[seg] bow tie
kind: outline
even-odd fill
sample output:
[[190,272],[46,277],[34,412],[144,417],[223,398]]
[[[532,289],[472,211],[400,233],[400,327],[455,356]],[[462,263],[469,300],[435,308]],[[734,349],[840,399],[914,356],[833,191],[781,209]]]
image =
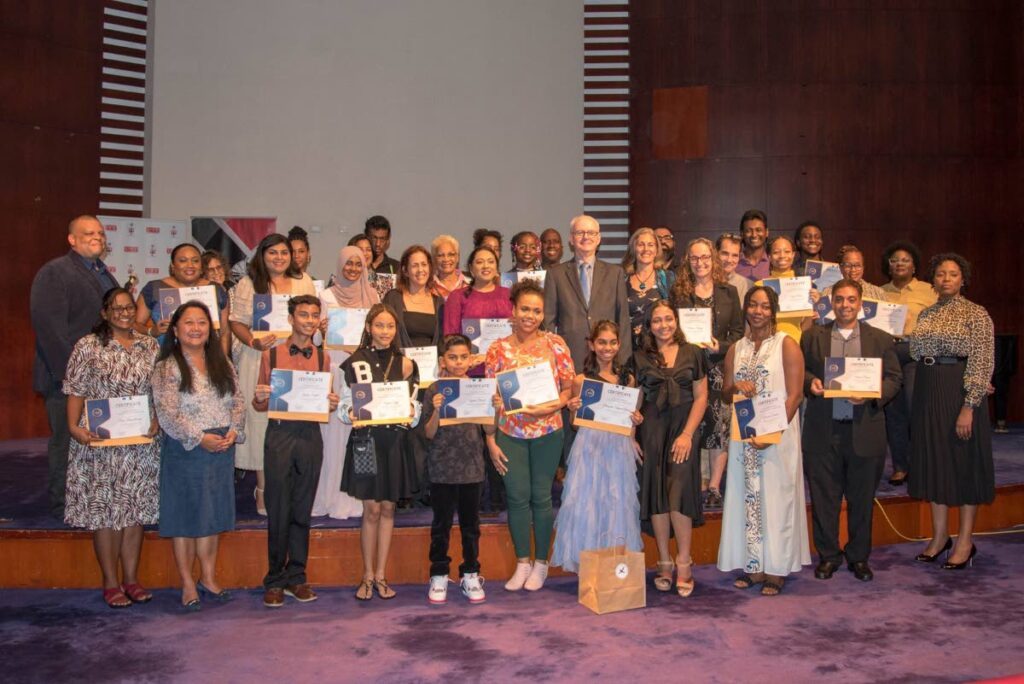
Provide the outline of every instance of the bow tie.
[[300,354],[302,354],[306,359],[310,359],[313,353],[313,347],[307,347],[301,350],[296,344],[291,344],[289,350],[290,356],[294,356]]

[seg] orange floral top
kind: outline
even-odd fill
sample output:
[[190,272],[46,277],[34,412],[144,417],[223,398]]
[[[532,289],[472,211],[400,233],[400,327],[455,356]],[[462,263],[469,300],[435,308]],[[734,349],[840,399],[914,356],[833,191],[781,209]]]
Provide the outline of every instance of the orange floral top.
[[[559,335],[541,331],[539,340],[526,349],[513,345],[514,335],[491,343],[486,356],[486,377],[494,377],[501,372],[546,362],[550,364],[559,390],[570,387],[575,377],[575,371],[571,355],[566,343]],[[519,413],[508,416],[500,407],[497,411],[497,427],[508,436],[524,439],[540,438],[564,427],[560,410],[543,417],[537,417]]]

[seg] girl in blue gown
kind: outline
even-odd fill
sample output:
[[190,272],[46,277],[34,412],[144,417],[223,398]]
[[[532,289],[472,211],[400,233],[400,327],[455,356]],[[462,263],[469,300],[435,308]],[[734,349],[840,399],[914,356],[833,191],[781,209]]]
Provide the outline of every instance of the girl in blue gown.
[[[562,504],[555,523],[556,535],[551,563],[569,571],[578,572],[580,551],[622,545],[633,551],[643,551],[640,531],[637,464],[641,459],[641,450],[634,437],[582,426],[578,431],[567,459],[568,472],[563,484]],[[576,376],[573,387],[573,397],[566,406],[573,415],[581,405],[580,392],[584,379],[635,387],[634,376],[615,361],[620,345],[617,324],[604,320],[595,325],[588,340],[589,353],[584,363],[584,373]],[[638,410],[632,414],[633,425],[638,425],[643,418]]]

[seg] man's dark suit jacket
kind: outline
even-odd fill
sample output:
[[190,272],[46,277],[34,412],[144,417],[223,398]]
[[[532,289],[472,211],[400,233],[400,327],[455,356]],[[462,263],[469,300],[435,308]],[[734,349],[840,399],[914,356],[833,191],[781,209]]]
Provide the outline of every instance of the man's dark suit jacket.
[[[855,455],[863,457],[884,457],[887,444],[883,406],[897,394],[902,384],[902,371],[896,355],[893,337],[862,322],[858,322],[862,357],[883,359],[882,398],[865,400],[862,405],[854,406],[853,419],[853,446]],[[801,347],[805,362],[804,390],[807,400],[804,422],[802,445],[805,453],[821,453],[828,450],[832,434],[833,400],[815,396],[810,393],[810,384],[816,377],[824,382],[824,364],[831,351],[831,336],[835,321],[825,325],[816,325],[802,334]]]
[[[99,319],[104,291],[98,280],[86,267],[74,252],[69,253],[48,262],[39,270],[32,283],[30,297],[30,318],[36,336],[33,372],[33,389],[45,395],[61,389],[67,364],[74,346],[78,340],[90,332]],[[111,273],[110,277],[116,285],[116,280]]]
[[618,324],[620,345],[619,360],[625,364],[632,354],[631,325],[627,295],[625,275],[621,267],[595,259],[592,277],[590,305],[585,304],[580,281],[578,263],[575,259],[553,266],[548,270],[545,280],[545,329],[558,334],[564,339],[569,347],[577,373],[582,373],[583,363],[588,351],[586,341],[594,324],[602,320],[610,320]]

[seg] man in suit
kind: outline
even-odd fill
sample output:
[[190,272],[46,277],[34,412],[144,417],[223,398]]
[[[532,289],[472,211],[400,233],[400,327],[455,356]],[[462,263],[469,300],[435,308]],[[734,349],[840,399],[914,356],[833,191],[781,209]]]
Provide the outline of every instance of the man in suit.
[[104,226],[93,216],[84,215],[71,220],[68,229],[69,252],[46,263],[35,276],[30,290],[30,316],[36,336],[32,387],[44,397],[51,433],[48,448],[49,473],[48,478],[48,492],[51,515],[63,521],[65,484],[70,437],[67,420],[67,400],[62,388],[66,367],[75,343],[98,323],[104,292],[119,285],[100,258],[106,249]]
[[594,324],[605,319],[615,322],[619,329],[620,346],[619,359],[624,362],[632,355],[631,330],[625,276],[620,266],[607,263],[596,258],[601,239],[599,223],[592,217],[580,214],[571,221],[569,243],[574,255],[572,260],[549,267],[545,281],[545,328],[562,336],[570,350],[577,373],[582,372],[583,362],[588,352],[586,341]]
[[[857,320],[862,301],[861,283],[845,278],[833,286],[832,299],[835,320],[823,326],[815,326],[802,336],[801,345],[805,361],[805,393],[808,398],[803,427],[802,441],[805,473],[808,479],[812,503],[813,538],[820,560],[814,575],[820,579],[829,579],[845,558],[857,580],[868,581],[874,578],[868,563],[871,546],[873,499],[884,468],[887,444],[883,406],[897,395],[903,376],[891,336]],[[825,362],[828,357],[882,358],[881,398],[876,399],[824,399]],[[848,541],[844,550],[839,547],[839,519],[844,495],[847,502]]]

